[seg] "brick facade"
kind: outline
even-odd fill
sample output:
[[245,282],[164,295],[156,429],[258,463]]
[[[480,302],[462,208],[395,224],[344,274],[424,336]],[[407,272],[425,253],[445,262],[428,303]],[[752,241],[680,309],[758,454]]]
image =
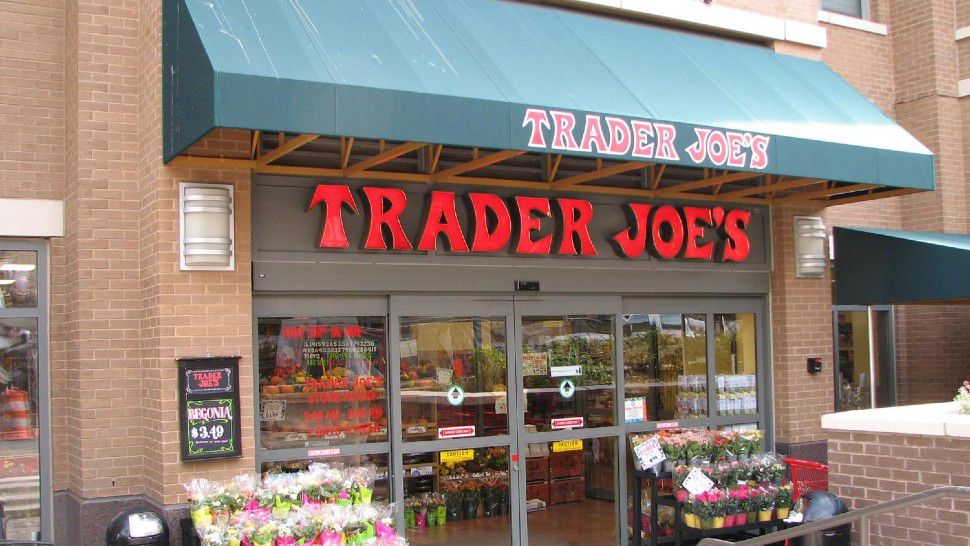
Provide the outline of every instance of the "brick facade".
[[[212,353],[241,355],[243,423],[253,423],[249,175],[238,171],[176,169],[161,164],[161,2],[145,0],[0,0],[0,198],[45,198],[65,201],[67,236],[51,241],[51,348],[54,488],[84,499],[144,495],[162,505],[183,501],[182,482],[199,473],[218,478],[254,469],[253,429],[244,427],[242,459],[202,465],[179,464],[174,358]],[[776,50],[819,57],[938,154],[938,192],[819,210],[779,207],[772,210],[771,316],[776,440],[790,446],[826,441],[817,419],[833,407],[832,323],[830,280],[797,280],[793,275],[792,215],[823,215],[827,224],[961,232],[970,231],[970,194],[965,187],[970,165],[970,99],[957,98],[956,81],[970,74],[970,40],[954,41],[954,29],[970,24],[969,3],[950,0],[872,0],[872,19],[889,26],[888,36],[826,24],[828,47],[820,52],[800,45],[776,44]],[[965,355],[970,354],[970,306],[902,306],[897,309],[897,358],[900,402],[935,401],[951,397],[957,378],[970,372]],[[178,182],[184,180],[232,183],[236,193],[236,272],[178,272]],[[817,0],[716,0],[719,4],[814,24],[817,20]],[[246,134],[222,131],[209,137],[245,150],[249,145]],[[823,356],[824,372],[814,377],[805,372],[805,358]]]
[[[856,509],[945,485],[970,487],[970,439],[953,437],[841,431],[829,431],[830,491],[842,498],[850,509]],[[873,545],[911,546],[921,545],[970,546],[970,500],[941,499],[928,504],[873,518],[870,529]]]

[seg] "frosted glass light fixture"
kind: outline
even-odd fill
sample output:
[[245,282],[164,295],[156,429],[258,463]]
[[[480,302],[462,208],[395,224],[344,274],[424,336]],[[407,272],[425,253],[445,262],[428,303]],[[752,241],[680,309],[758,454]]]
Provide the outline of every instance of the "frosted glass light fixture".
[[234,270],[234,206],[232,185],[182,182],[179,187],[180,197],[180,270],[200,270],[229,271]]
[[824,223],[820,217],[794,216],[794,241],[796,277],[803,278],[820,278],[824,277],[827,266],[825,247],[826,236]]

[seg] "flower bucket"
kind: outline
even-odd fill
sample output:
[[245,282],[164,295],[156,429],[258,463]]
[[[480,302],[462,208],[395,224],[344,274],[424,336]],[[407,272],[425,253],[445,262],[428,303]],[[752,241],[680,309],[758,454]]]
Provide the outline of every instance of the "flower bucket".
[[684,522],[687,527],[694,528],[699,528],[700,526],[699,518],[696,514],[686,513],[684,516]]
[[776,509],[778,519],[786,519],[789,517],[790,511],[790,507],[780,508],[780,507]]
[[466,499],[463,503],[463,514],[465,519],[473,519],[477,518],[479,503],[478,499]]
[[420,528],[427,527],[428,523],[427,519],[427,515],[419,513],[415,515],[415,523],[416,527]]
[[713,528],[713,518],[702,518],[704,519],[700,519],[700,529],[705,530],[709,530]]
[[757,512],[751,511],[753,512],[747,512],[746,515],[746,523],[753,523],[757,522]]
[[747,524],[747,517],[746,513],[739,513],[734,515],[734,526],[741,526]]
[[428,527],[432,527],[437,525],[437,510],[433,507],[428,509],[426,517],[427,525]]
[[725,517],[721,516],[717,516],[712,518],[712,528],[721,528],[725,527]]
[[759,510],[757,517],[759,522],[767,522],[772,520],[773,510]]
[[443,505],[438,505],[436,511],[436,517],[437,525],[441,526],[442,525],[446,525],[448,518],[448,513],[446,507]]
[[735,517],[732,513],[731,515],[724,516],[724,527],[728,528],[736,525],[735,521]]

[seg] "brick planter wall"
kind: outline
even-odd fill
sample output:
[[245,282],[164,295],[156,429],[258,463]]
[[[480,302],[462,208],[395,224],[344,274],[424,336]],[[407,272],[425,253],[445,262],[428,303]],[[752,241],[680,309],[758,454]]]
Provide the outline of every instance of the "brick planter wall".
[[[945,485],[970,486],[970,438],[829,430],[830,491],[842,498],[850,509],[856,509]],[[900,512],[874,518],[871,523],[872,544],[897,546],[916,545],[970,546],[970,500],[943,499],[921,506],[916,506]]]

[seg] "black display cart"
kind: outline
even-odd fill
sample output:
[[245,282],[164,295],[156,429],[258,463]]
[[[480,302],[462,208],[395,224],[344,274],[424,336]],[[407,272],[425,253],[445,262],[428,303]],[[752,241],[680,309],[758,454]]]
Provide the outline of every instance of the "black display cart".
[[[634,478],[632,499],[634,508],[633,535],[630,542],[634,546],[643,546],[641,506],[645,480],[647,481],[650,493],[650,546],[672,543],[680,546],[685,539],[693,540],[754,532],[759,535],[766,531],[771,532],[786,525],[783,520],[775,519],[765,522],[757,522],[736,526],[705,530],[688,527],[683,522],[683,503],[679,502],[671,495],[660,495],[660,481],[673,479],[670,472],[662,472],[658,475],[652,470],[636,470],[634,474]],[[671,506],[674,511],[674,536],[658,537],[658,510],[659,506]]]

